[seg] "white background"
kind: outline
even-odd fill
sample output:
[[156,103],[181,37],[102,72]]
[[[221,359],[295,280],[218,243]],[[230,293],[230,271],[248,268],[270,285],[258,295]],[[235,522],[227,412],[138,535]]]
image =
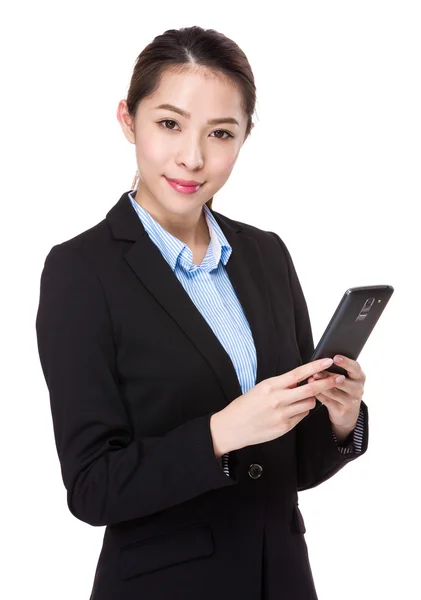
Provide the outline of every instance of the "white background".
[[104,531],[76,520],[69,512],[54,442],[48,394],[38,358],[35,331],[41,269],[49,248],[97,224],[131,185],[136,168],[134,148],[125,138],[116,117],[118,101],[125,97],[135,60],[147,43],[167,29],[195,25],[216,29],[235,40],[247,55],[255,75],[258,98],[256,124],[225,187],[214,197],[213,209],[232,218],[279,234],[289,247],[306,297],[317,342],[345,290],[355,285],[392,284],[396,290],[358,360],[367,376],[364,399],[370,409],[369,451],[319,487],[300,493],[300,503],[307,529],[306,539],[319,598],[326,600],[421,598],[419,578],[421,497],[419,492],[420,372],[420,260],[419,225],[421,136],[420,43],[421,22],[418,2],[362,1],[219,2],[146,3],[122,1],[116,2],[19,2],[0,10],[2,78],[1,113],[2,174],[1,178],[2,344],[2,558],[1,597],[7,599],[39,598],[59,600],[88,599]]

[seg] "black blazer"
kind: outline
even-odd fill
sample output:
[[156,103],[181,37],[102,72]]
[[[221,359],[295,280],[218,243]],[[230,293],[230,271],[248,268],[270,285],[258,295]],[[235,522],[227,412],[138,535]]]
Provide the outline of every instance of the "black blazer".
[[[362,453],[340,454],[333,439],[327,410],[320,402],[293,430],[271,442],[246,447],[230,453],[228,478],[214,455],[209,418],[243,393],[230,358],[147,233],[132,206],[127,191],[99,224],[50,250],[42,272],[36,330],[40,360],[49,392],[55,439],[70,512],[77,518],[94,526],[106,526],[90,599],[95,600],[280,600],[316,599],[297,492],[319,485],[366,451],[368,440],[368,412],[363,401],[365,427]],[[257,351],[257,383],[309,361],[314,347],[306,303],[288,249],[278,236],[211,211],[234,250],[225,267],[250,324]],[[75,576],[69,564],[69,577]]]

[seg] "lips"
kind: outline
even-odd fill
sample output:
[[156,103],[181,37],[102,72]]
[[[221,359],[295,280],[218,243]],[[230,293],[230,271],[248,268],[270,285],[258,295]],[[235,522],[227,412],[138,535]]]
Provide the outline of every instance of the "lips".
[[200,183],[200,182],[193,185],[183,185],[177,182],[180,181],[184,181],[182,180],[176,180],[168,179],[166,176],[165,178],[170,186],[178,192],[185,194],[194,194],[200,189],[203,184]]
[[179,179],[167,178],[168,180],[185,187],[195,187],[199,185],[203,185],[203,182],[201,182],[193,180],[187,180]]

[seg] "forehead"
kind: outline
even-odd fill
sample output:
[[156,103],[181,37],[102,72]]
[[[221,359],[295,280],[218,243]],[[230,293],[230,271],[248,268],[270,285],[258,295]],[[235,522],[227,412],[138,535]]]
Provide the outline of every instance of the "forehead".
[[241,93],[235,83],[224,75],[201,68],[195,68],[179,72],[168,70],[162,74],[159,85],[154,94],[143,100],[144,107],[151,110],[157,105],[165,103],[172,104],[191,113],[193,117],[202,115],[207,118],[222,116],[231,116],[239,120],[243,117],[241,104],[242,100]]

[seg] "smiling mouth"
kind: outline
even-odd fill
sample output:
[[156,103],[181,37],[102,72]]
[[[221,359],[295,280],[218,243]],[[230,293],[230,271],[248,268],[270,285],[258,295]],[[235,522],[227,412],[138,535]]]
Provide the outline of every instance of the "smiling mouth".
[[166,177],[168,180],[173,182],[179,185],[187,187],[195,187],[199,185],[201,185],[200,186],[204,184],[204,182],[200,182],[193,180],[186,180],[175,178],[170,178]]
[[193,194],[197,192],[204,184],[186,185],[182,185],[173,180],[171,180],[164,176],[167,181],[172,188],[181,193],[189,194]]

